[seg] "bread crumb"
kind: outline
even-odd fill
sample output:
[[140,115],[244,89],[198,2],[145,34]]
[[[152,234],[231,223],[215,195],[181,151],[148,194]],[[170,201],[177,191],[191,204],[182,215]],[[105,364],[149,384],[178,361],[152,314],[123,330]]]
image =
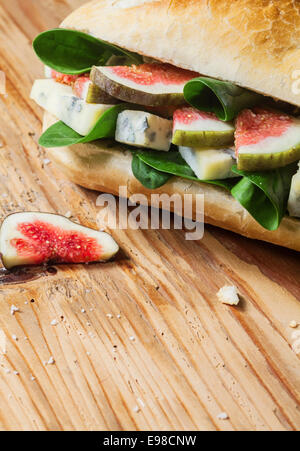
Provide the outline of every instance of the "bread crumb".
[[224,286],[218,291],[217,296],[220,301],[221,302],[228,305],[238,305],[238,304],[240,300],[238,294],[237,288],[234,286]]
[[11,316],[12,315],[16,314],[15,313],[15,312],[19,312],[20,310],[19,308],[14,305],[12,305],[10,309]]
[[218,414],[217,418],[221,420],[225,420],[229,419],[229,417],[227,413],[225,412],[220,412],[222,413]]

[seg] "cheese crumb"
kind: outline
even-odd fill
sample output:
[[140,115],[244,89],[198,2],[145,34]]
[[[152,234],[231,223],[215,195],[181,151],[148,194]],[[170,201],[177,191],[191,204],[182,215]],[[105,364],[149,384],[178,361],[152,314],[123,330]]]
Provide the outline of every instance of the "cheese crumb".
[[52,357],[54,356],[51,356],[48,361],[47,364],[49,365],[53,365],[55,362],[54,358]]
[[12,337],[13,340],[16,341],[18,340],[17,336],[13,334]]
[[53,320],[52,320],[50,324],[53,326],[54,326],[58,325],[58,321],[55,319]]
[[139,406],[135,406],[133,409],[133,410],[135,413],[139,413],[140,411],[140,410]]
[[239,297],[238,295],[237,288],[234,286],[224,286],[218,291],[217,296],[220,301],[221,302],[225,304],[232,305],[238,305],[239,301]]
[[135,337],[134,336],[130,336],[132,337],[129,337],[130,342],[131,341],[135,341]]
[[106,317],[110,319],[114,318],[113,317],[113,315],[111,314],[106,314]]
[[72,217],[72,212],[70,211],[68,211],[65,213],[65,217],[69,219],[70,218]]
[[225,412],[220,412],[222,413],[218,414],[217,418],[221,420],[225,420],[229,419],[229,417],[227,413]]
[[297,328],[298,325],[297,321],[293,320],[291,322],[290,320],[289,327],[292,328]]
[[20,310],[19,308],[14,305],[12,305],[10,309],[11,316],[12,315],[16,314],[15,313],[15,312],[19,312]]

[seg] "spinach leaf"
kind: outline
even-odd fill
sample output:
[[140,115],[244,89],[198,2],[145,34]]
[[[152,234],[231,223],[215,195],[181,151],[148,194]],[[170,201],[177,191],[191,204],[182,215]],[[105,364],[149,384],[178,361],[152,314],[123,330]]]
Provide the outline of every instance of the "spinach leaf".
[[114,138],[115,134],[116,124],[118,114],[129,105],[124,104],[119,104],[105,111],[101,116],[89,134],[85,136],[79,134],[61,121],[58,122],[49,127],[41,136],[39,140],[40,145],[46,148],[68,146],[75,144],[91,142],[92,141],[103,138]]
[[263,98],[263,96],[240,87],[228,82],[225,82],[206,77],[199,77],[188,81],[184,87],[184,97],[186,101],[196,108],[201,110],[215,113],[220,120],[227,121],[232,121],[242,109],[250,107],[260,102]]
[[137,180],[144,186],[149,189],[155,189],[160,187],[164,185],[172,176],[172,175],[162,172],[153,168],[145,163],[139,158],[137,154],[134,154],[132,161],[132,171]]
[[261,225],[268,230],[272,231],[278,228],[282,219],[286,212],[288,199],[291,183],[292,176],[297,172],[297,163],[293,163],[285,167],[270,171],[250,172],[242,171],[238,170],[236,166],[233,166],[232,171],[243,177],[231,190],[232,194],[240,203],[253,217]]
[[178,151],[171,151],[167,152],[153,151],[147,150],[145,151],[140,151],[137,153],[137,157],[149,166],[155,169],[165,173],[170,174],[194,181],[203,182],[216,185],[229,190],[234,186],[236,182],[235,178],[231,179],[221,180],[214,180],[204,181],[197,178],[193,171],[190,167],[181,156]]
[[37,36],[33,43],[33,47],[37,55],[44,64],[59,72],[72,75],[85,73],[90,71],[93,65],[105,65],[109,58],[115,55],[128,57],[131,63],[141,64],[142,57],[134,53],[127,51],[82,32],[66,29],[53,29],[42,33]]

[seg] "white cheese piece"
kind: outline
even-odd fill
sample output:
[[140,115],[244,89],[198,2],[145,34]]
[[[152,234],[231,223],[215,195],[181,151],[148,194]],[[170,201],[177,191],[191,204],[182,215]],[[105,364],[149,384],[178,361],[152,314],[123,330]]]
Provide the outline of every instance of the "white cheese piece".
[[52,69],[48,66],[45,65],[44,68],[44,74],[47,79],[51,79],[52,77]]
[[225,304],[232,305],[238,305],[239,301],[239,297],[238,295],[237,288],[234,286],[225,286],[221,288],[217,294],[218,299],[223,303]]
[[31,99],[35,100],[37,104],[56,117],[78,133],[83,136],[89,134],[103,113],[114,105],[89,104],[74,95],[71,87],[54,81],[50,79],[43,79],[41,80],[36,80],[31,91]]
[[299,168],[298,172],[294,175],[292,179],[289,198],[288,203],[288,209],[290,216],[300,217],[300,161],[299,164]]
[[116,141],[134,146],[150,148],[156,150],[167,151],[170,149],[172,134],[172,121],[160,117],[143,111],[138,111],[124,110],[118,117],[115,137]]
[[236,176],[231,170],[231,168],[235,161],[230,152],[230,150],[224,149],[200,149],[180,146],[179,151],[182,157],[191,168],[200,180],[210,180],[225,179]]

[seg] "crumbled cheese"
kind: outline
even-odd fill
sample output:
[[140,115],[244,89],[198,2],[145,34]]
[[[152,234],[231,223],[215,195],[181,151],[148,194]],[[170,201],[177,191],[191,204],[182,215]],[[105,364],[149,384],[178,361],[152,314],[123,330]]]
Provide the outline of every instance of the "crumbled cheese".
[[12,315],[16,314],[15,313],[15,312],[19,312],[20,310],[19,308],[14,305],[12,305],[10,309],[11,316]]
[[225,286],[221,288],[217,294],[218,299],[223,303],[225,304],[232,305],[238,305],[239,301],[239,297],[238,295],[237,288],[234,286]]
[[225,412],[220,412],[222,413],[218,414],[217,418],[221,420],[227,420],[229,417],[227,413]]

